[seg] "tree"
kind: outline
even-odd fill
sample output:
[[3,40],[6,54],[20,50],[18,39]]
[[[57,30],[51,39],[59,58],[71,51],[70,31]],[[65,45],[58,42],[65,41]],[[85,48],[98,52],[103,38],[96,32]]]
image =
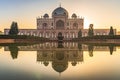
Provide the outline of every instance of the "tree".
[[113,36],[114,35],[114,31],[112,25],[110,28],[109,36]]
[[9,35],[17,35],[19,31],[18,32],[18,27],[17,22],[12,22],[10,32],[9,30]]
[[82,44],[80,43],[78,43],[78,48],[80,52],[82,49]]
[[13,59],[17,59],[19,49],[17,45],[13,44],[11,45],[8,46],[8,47],[10,51],[11,55]]
[[110,55],[112,55],[114,50],[114,45],[110,44],[112,45],[109,45]]
[[78,38],[81,38],[82,36],[82,32],[80,28],[80,31],[78,33]]
[[88,36],[92,37],[93,36],[94,36],[93,24],[90,24],[88,32]]
[[93,53],[94,47],[93,45],[88,45],[89,56],[92,57],[93,57]]

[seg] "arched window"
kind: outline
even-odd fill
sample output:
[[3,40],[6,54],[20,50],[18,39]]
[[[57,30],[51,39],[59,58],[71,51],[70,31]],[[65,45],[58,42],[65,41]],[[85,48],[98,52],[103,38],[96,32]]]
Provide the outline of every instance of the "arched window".
[[99,31],[98,33],[97,31],[97,35],[100,35]]
[[25,35],[22,33],[21,31],[21,35]]
[[39,37],[42,37],[42,33],[39,33]]
[[43,27],[47,27],[47,23],[43,23]]
[[74,32],[72,36],[74,37],[71,38],[75,38],[75,33]]
[[61,20],[60,20],[56,22],[56,28],[64,28],[64,22]]
[[45,57],[49,56],[48,55],[48,53],[43,52],[42,56]]
[[36,36],[36,33],[33,33],[33,36]]
[[104,35],[106,35],[105,31],[103,34]]
[[84,36],[87,36],[87,32],[86,33],[85,31]]
[[51,23],[51,26],[53,26],[53,23]]
[[28,35],[30,35],[29,31],[27,34]]
[[76,29],[78,28],[78,23],[73,23],[73,28]]
[[49,36],[49,32],[46,33],[46,38],[49,38],[50,34]]
[[68,38],[69,34],[67,32],[66,34],[66,38]]
[[69,26],[69,22],[68,21],[67,26]]
[[51,38],[55,38],[55,33],[53,31],[51,36],[53,37]]
[[64,53],[60,52],[59,51],[57,55],[56,53],[56,58],[59,60],[63,60],[65,56],[64,57]]

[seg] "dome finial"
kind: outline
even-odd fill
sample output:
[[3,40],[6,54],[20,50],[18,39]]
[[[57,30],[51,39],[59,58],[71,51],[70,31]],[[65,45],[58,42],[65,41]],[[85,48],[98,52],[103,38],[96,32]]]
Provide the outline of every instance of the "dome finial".
[[59,71],[59,80],[61,80],[61,73]]
[[59,6],[61,7],[61,2]]

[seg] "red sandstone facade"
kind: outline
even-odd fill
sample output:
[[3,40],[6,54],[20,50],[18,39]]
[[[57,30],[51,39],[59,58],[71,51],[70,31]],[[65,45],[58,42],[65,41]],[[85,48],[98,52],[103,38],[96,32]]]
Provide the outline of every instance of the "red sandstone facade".
[[[76,38],[78,37],[78,33],[81,28],[82,34],[82,36],[87,36],[88,34],[88,29],[84,29],[84,18],[80,17],[82,18],[78,17],[74,12],[71,17],[72,18],[69,18],[69,14],[67,10],[61,7],[59,7],[55,9],[52,13],[52,19],[51,17],[50,19],[48,14],[44,14],[44,16],[40,18],[39,16],[37,19],[37,29],[19,29],[19,35],[30,35],[42,37],[49,38],[54,40],[57,39],[58,33],[62,33],[62,34],[66,40],[69,39]],[[108,35],[109,33],[109,29],[94,29],[94,35]],[[10,29],[5,29],[4,32],[6,34],[8,34],[9,30]],[[116,30],[114,30],[114,31],[116,35]]]

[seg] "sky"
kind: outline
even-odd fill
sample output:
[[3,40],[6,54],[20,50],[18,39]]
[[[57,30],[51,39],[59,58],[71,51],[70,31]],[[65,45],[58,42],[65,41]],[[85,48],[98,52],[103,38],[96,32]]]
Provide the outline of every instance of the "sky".
[[12,21],[16,21],[18,23],[19,29],[36,29],[36,19],[38,16],[42,16],[46,13],[48,13],[50,17],[54,9],[56,9],[60,4],[61,2],[61,6],[66,9],[69,13],[69,18],[71,18],[71,16],[74,12],[75,13],[80,17],[84,17],[84,28],[88,29],[89,24],[94,24],[94,28],[97,29],[106,29],[111,27],[109,26],[114,26],[112,27],[118,30],[116,31],[120,31],[120,4],[120,0],[0,0],[0,31],[2,31],[6,28],[10,28]]

